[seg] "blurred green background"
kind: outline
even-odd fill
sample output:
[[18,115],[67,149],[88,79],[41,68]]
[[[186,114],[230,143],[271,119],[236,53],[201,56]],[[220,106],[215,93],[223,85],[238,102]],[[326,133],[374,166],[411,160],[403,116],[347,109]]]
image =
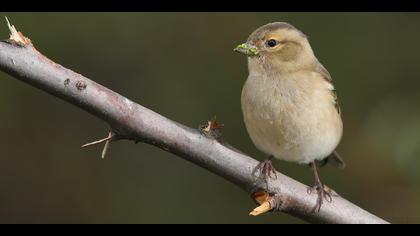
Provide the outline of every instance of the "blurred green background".
[[[240,92],[247,75],[246,58],[233,52],[234,46],[245,41],[250,33],[259,26],[274,21],[286,21],[300,29],[307,35],[318,58],[330,72],[337,88],[344,119],[344,136],[338,149],[347,162],[347,169],[339,170],[329,166],[322,169],[321,178],[341,195],[362,207],[394,223],[420,223],[420,30],[420,13],[1,13],[0,16],[7,15],[13,24],[34,42],[35,46],[49,58],[94,80],[163,115],[194,128],[214,115],[225,125],[223,132],[226,140],[234,146],[260,160],[266,157],[252,145],[245,129],[240,108]],[[240,189],[221,178],[178,157],[149,145],[124,141],[113,143],[105,160],[100,159],[101,146],[80,150],[81,144],[106,136],[108,127],[104,122],[73,106],[0,72],[0,223],[303,223],[303,221],[284,214],[267,214],[257,218],[248,216],[249,211],[255,206],[251,199]],[[275,160],[277,169],[294,178],[307,184],[314,183],[309,167]],[[6,23],[0,24],[0,38],[9,38]]]

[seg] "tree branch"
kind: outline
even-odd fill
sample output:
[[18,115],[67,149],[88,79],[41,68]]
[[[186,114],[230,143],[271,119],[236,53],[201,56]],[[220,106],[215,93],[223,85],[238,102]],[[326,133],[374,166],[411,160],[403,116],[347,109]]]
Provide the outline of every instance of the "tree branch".
[[[111,128],[110,136],[100,141],[108,143],[120,139],[133,140],[148,143],[179,156],[200,166],[218,175],[243,189],[250,194],[268,185],[271,192],[266,201],[261,202],[261,206],[253,211],[253,213],[269,210],[281,211],[311,222],[330,223],[388,223],[383,220],[338,196],[334,196],[332,203],[325,203],[322,207],[320,212],[316,213],[311,212],[317,198],[316,194],[308,194],[306,186],[278,172],[277,179],[264,183],[255,179],[252,174],[254,168],[258,165],[258,161],[215,139],[204,135],[196,129],[192,129],[162,116],[83,76],[55,63],[37,51],[30,41],[19,32],[13,31],[10,39],[0,43],[0,70],[20,80],[66,101],[90,113],[108,123]],[[106,150],[105,146],[103,156]]]

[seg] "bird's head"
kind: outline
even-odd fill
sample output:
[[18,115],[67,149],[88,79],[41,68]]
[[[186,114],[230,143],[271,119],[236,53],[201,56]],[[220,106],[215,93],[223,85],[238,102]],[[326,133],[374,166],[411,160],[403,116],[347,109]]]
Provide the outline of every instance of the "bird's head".
[[294,69],[297,67],[306,66],[307,63],[312,63],[314,56],[306,36],[299,30],[287,23],[281,22],[276,22],[267,24],[255,30],[249,37],[246,43],[241,44],[236,47],[234,51],[248,55],[250,70],[254,67],[260,67],[283,70]]

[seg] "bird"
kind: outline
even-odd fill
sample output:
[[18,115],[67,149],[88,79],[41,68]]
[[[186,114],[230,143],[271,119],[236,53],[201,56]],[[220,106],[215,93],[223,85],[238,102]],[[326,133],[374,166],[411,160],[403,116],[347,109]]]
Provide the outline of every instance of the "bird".
[[315,185],[307,190],[309,194],[315,190],[318,195],[313,211],[319,212],[324,201],[332,202],[331,190],[321,182],[318,172],[319,167],[331,161],[341,167],[345,166],[344,161],[336,151],[343,134],[343,124],[337,94],[330,74],[317,58],[314,53],[306,35],[291,24],[284,22],[273,22],[260,27],[250,34],[246,42],[238,45],[234,50],[247,56],[249,74],[242,89],[241,98],[241,105],[245,126],[252,141],[259,150],[266,154],[268,158],[256,167],[265,179],[276,178],[272,161],[273,157],[280,160],[309,165],[314,172]]

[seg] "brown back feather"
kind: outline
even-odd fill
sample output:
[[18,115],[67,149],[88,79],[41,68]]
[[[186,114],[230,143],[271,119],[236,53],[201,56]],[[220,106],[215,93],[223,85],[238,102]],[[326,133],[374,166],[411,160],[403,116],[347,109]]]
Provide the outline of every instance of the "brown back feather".
[[339,105],[337,93],[334,86],[333,81],[330,74],[327,70],[322,64],[318,62],[316,67],[316,71],[329,83],[333,85],[334,89],[331,91],[333,96],[336,109],[339,115],[340,113],[341,115],[341,109]]

